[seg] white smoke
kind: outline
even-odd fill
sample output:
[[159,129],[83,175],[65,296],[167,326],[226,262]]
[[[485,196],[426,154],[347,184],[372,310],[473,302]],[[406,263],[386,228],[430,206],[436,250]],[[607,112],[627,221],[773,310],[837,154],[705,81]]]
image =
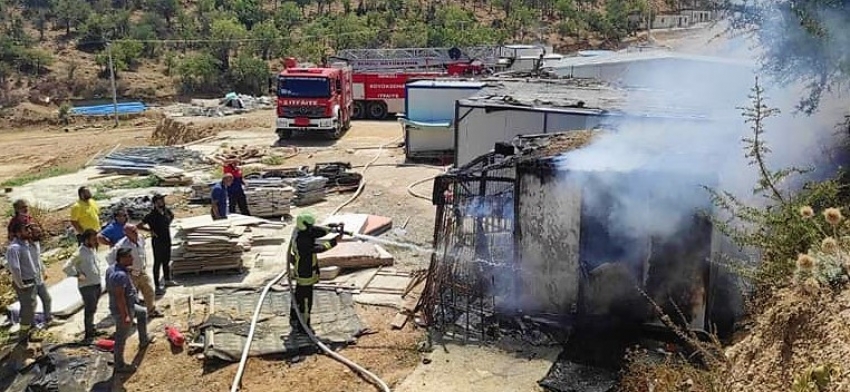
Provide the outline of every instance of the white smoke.
[[[603,221],[610,233],[634,239],[650,237],[670,238],[682,229],[681,223],[698,211],[712,208],[703,185],[756,202],[764,201],[751,192],[758,182],[758,172],[745,156],[743,138],[752,136],[752,131],[741,115],[740,107],[751,106],[749,96],[759,71],[756,65],[758,52],[739,50],[752,45],[741,38],[709,42],[714,32],[706,31],[703,41],[691,39],[689,43],[715,48],[714,53],[705,53],[735,61],[709,61],[685,58],[654,60],[637,63],[624,74],[623,84],[641,87],[629,95],[623,111],[634,114],[666,112],[670,119],[631,117],[612,118],[605,127],[612,128],[588,146],[560,157],[558,161],[568,177],[582,184],[586,212]],[[825,149],[836,144],[835,125],[842,117],[833,110],[825,110],[810,117],[795,113],[794,109],[804,90],[796,86],[780,86],[767,77],[760,77],[767,105],[780,109],[781,113],[766,122],[764,139],[770,149],[767,162],[774,170],[790,167],[811,167],[822,164]]]

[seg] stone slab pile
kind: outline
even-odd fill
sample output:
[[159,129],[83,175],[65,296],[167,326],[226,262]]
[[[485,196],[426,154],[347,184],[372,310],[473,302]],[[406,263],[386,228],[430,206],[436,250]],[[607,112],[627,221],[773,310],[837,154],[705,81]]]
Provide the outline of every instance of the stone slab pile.
[[176,235],[177,243],[172,252],[172,261],[171,270],[174,275],[208,272],[222,270],[243,270],[243,254],[251,248],[251,234],[247,226],[234,223],[231,219],[222,221],[215,221],[207,225],[196,225],[180,227]]
[[328,180],[327,178],[318,176],[309,176],[294,180],[295,195],[294,202],[295,206],[301,206],[314,204],[319,202],[325,200],[326,194],[325,186]]
[[248,207],[252,215],[266,218],[286,216],[290,213],[290,207],[295,191],[292,187],[284,185],[271,187],[273,186],[250,187],[246,192]]

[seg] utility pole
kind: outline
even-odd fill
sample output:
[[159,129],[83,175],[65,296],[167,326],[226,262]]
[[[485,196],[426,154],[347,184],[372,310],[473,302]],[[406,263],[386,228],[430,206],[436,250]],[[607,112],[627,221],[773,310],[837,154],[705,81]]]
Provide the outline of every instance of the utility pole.
[[119,125],[118,113],[117,100],[117,95],[114,69],[112,53],[111,48],[111,43],[107,41],[106,43],[106,47],[108,58],[108,63],[110,75],[111,88],[112,92],[113,107],[114,125],[117,128]]

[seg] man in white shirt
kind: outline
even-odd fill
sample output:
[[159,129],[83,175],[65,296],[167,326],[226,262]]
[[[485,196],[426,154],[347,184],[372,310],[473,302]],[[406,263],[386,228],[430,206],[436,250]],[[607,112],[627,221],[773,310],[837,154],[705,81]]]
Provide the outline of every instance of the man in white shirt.
[[139,235],[137,227],[131,224],[126,224],[124,228],[125,237],[118,241],[110,250],[107,256],[107,261],[110,266],[115,264],[117,260],[117,253],[119,249],[129,249],[133,257],[133,265],[129,268],[131,279],[133,284],[143,295],[149,318],[162,317],[162,314],[156,309],[155,300],[155,295],[151,280],[146,271],[146,262],[145,239]]
[[7,249],[6,257],[7,265],[20,305],[20,329],[18,337],[19,341],[24,342],[29,341],[31,329],[34,319],[34,314],[37,303],[37,297],[35,285],[35,277],[37,272],[33,264],[29,247],[30,230],[28,225],[23,223],[15,223],[10,231],[13,239]]
[[52,299],[48,291],[45,281],[47,277],[46,267],[41,258],[41,253],[40,242],[42,235],[41,228],[35,224],[29,224],[30,231],[29,248],[33,265],[35,269],[35,287],[38,298],[41,300],[46,327],[54,326],[59,324],[54,319],[51,311]]

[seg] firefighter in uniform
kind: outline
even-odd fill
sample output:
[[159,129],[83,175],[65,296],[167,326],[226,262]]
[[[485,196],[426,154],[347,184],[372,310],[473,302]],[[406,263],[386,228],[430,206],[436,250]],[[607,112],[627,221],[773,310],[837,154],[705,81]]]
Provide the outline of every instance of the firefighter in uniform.
[[[310,328],[310,315],[313,303],[313,287],[319,280],[319,268],[316,254],[326,251],[337,245],[337,241],[344,235],[340,226],[324,227],[315,225],[315,217],[309,213],[302,213],[296,217],[296,228],[290,241],[288,256],[290,262],[294,267],[293,273],[296,283],[294,296],[295,301],[290,312],[290,325],[293,332],[306,332],[302,327],[295,310],[295,305],[302,316],[307,327]],[[326,241],[316,242],[321,238],[333,232],[338,232],[338,236]]]

